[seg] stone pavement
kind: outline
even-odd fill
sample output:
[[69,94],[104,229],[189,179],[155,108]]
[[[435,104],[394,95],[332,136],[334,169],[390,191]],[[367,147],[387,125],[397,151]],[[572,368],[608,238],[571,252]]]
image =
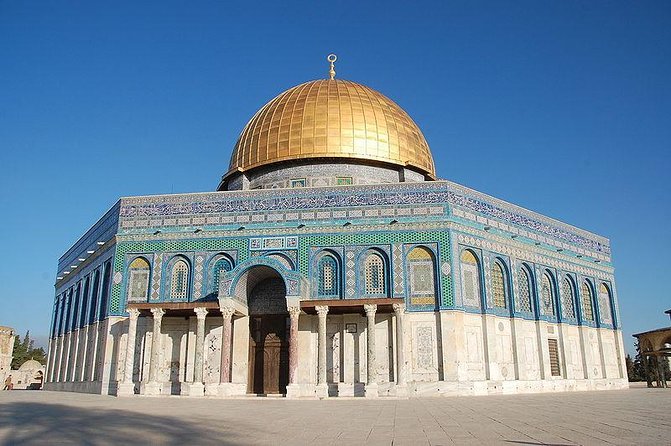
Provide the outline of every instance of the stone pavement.
[[0,392],[0,445],[49,444],[160,444],[173,445],[194,444],[243,445],[256,444],[431,445],[572,445],[576,444],[593,445],[609,444],[624,445],[671,445],[671,389],[648,389],[639,387],[621,391],[586,392],[501,396],[426,398],[403,400],[387,399],[369,400],[361,399],[297,400],[258,398],[228,400],[168,397],[158,398],[137,397],[126,398],[58,392],[30,391]]

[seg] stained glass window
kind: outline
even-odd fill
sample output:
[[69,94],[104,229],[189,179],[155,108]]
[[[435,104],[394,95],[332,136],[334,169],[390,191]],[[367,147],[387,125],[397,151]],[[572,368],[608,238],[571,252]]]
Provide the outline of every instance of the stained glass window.
[[591,289],[587,281],[584,281],[581,288],[583,313],[583,320],[594,321],[594,316],[592,300],[592,296]]
[[130,283],[129,287],[130,291],[129,301],[142,301],[148,299],[149,279],[150,266],[147,260],[141,257],[138,257],[131,262],[130,267]]
[[494,307],[501,308],[506,308],[506,303],[505,280],[503,268],[499,262],[495,261],[492,266],[492,290],[493,294],[492,299]]
[[461,271],[462,291],[464,304],[468,306],[479,307],[481,299],[480,286],[480,276],[479,265],[475,256],[470,250],[464,250],[461,255]]
[[385,294],[386,290],[385,281],[385,273],[384,262],[380,255],[372,253],[368,255],[365,260],[364,267],[365,294],[374,295],[380,295]]
[[232,263],[226,258],[219,258],[214,264],[212,271],[211,292],[217,293],[219,289],[219,284],[222,272],[231,271],[232,269]]
[[408,255],[408,269],[410,277],[409,284],[409,288],[411,304],[418,305],[434,305],[436,301],[435,298],[435,291],[436,287],[435,280],[435,266],[433,258],[429,250],[423,247],[414,247]]
[[568,278],[564,278],[562,282],[561,290],[562,304],[562,315],[566,318],[575,318],[575,294],[573,286],[571,282]]
[[186,299],[188,294],[189,267],[185,261],[180,259],[173,264],[171,278],[171,298],[176,299]]
[[556,316],[554,298],[554,292],[551,279],[549,273],[545,272],[542,279],[541,284],[541,303],[543,310],[543,314],[547,315]]
[[318,279],[319,277],[318,292],[318,296],[340,296],[339,290],[338,267],[336,259],[330,255],[325,255],[318,261]]
[[603,283],[599,287],[599,293],[598,297],[599,305],[600,318],[602,323],[612,324],[612,316],[611,297],[609,288]]
[[527,270],[525,267],[520,267],[518,271],[518,291],[517,302],[519,306],[519,310],[525,312],[531,312],[531,302],[532,298],[531,289],[531,279]]

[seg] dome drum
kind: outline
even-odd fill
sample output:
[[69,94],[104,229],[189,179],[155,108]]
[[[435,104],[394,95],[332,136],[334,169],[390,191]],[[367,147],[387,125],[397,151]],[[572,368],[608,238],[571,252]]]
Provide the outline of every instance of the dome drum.
[[246,172],[234,172],[226,176],[218,187],[218,191],[235,190],[264,189],[302,187],[322,187],[348,185],[360,185],[407,182],[421,182],[427,179],[425,174],[409,168],[393,165],[386,163],[344,159],[340,158],[318,158],[316,159],[287,161],[259,167]]
[[[352,165],[384,165],[389,170],[416,172],[426,179],[435,179],[435,168],[429,147],[420,129],[402,108],[379,92],[360,84],[344,80],[327,79],[311,81],[292,88],[282,93],[263,106],[252,118],[242,131],[233,151],[228,172],[223,177],[219,190],[234,190],[238,174],[247,174],[259,168],[272,165],[283,169],[288,164],[306,161],[321,165],[318,160],[340,160]],[[396,181],[404,181],[402,174]]]

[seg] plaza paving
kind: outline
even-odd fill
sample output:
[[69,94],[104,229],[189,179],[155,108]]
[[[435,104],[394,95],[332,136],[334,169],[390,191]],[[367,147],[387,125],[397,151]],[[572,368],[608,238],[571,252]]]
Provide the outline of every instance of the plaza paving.
[[634,388],[630,390],[505,396],[428,398],[404,400],[382,399],[372,401],[360,399],[298,400],[252,398],[235,400],[137,397],[127,399],[96,395],[35,391],[0,392],[0,445],[42,444],[195,444],[307,444],[449,445],[454,444],[515,445],[632,444],[671,445],[671,389]]

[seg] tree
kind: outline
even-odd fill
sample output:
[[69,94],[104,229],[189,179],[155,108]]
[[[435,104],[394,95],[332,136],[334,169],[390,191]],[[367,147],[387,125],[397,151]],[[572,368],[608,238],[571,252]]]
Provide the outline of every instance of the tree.
[[27,331],[22,341],[20,341],[18,335],[15,339],[13,354],[13,359],[11,365],[11,369],[18,369],[26,360],[34,359],[42,364],[46,364],[46,354],[42,347],[34,348],[34,340],[30,339],[29,331]]
[[[628,377],[629,382],[636,382],[641,381],[645,378],[640,374],[640,369],[637,365],[636,361],[631,359],[631,355],[627,354],[625,359]],[[638,359],[638,354],[637,357]]]

